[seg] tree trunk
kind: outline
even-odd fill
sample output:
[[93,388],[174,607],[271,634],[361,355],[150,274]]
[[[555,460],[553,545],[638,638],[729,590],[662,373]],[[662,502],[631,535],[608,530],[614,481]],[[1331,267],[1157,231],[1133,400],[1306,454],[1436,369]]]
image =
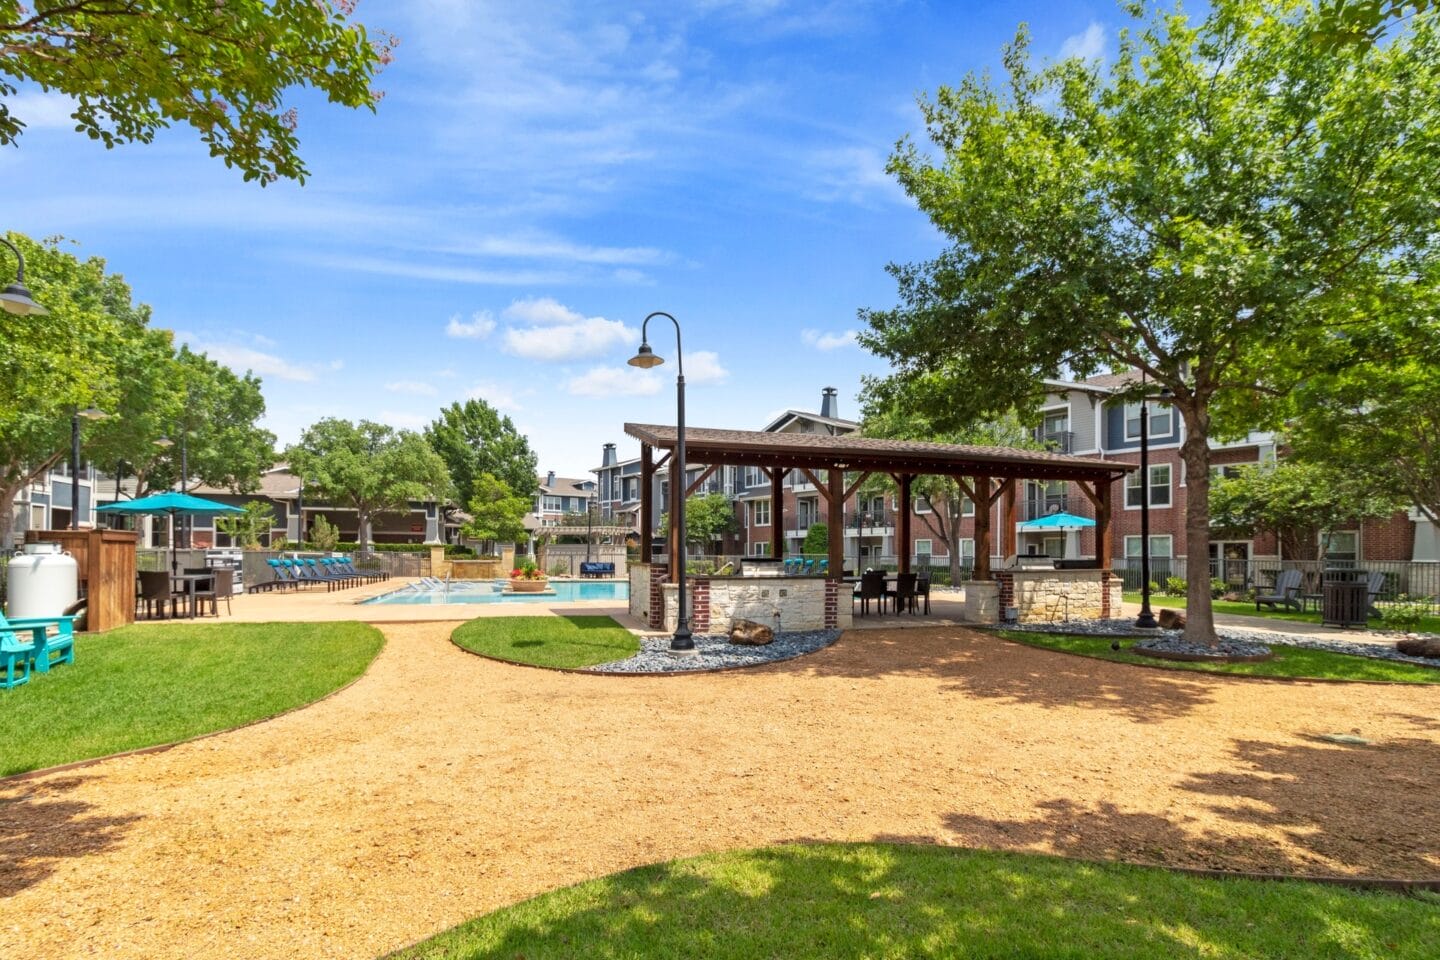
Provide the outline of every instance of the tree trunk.
[[[1188,641],[1209,646],[1216,645],[1209,572],[1210,517],[1208,499],[1210,480],[1210,453],[1208,445],[1209,421],[1208,409],[1197,402],[1193,404],[1178,405],[1185,424],[1185,438],[1180,451],[1185,466],[1187,495],[1186,517],[1187,603],[1184,637]],[[1149,497],[1149,478],[1143,478],[1144,495]]]
[[13,520],[14,502],[16,497],[22,488],[24,484],[17,484],[0,487],[0,547],[7,554],[14,549],[14,524]]
[[363,555],[369,553],[369,542],[370,512],[367,508],[359,507],[357,511],[357,552]]

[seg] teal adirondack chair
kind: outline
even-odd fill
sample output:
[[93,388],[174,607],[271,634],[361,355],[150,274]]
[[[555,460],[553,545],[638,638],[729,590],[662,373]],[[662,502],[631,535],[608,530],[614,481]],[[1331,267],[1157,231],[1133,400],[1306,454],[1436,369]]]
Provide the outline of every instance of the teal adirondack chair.
[[[15,637],[15,643],[6,642],[3,655],[7,668],[7,680],[14,680],[12,658],[20,652],[11,650],[12,646],[24,646],[27,663],[40,673],[46,673],[52,665],[74,663],[74,616],[64,616],[49,618],[31,618],[10,620],[0,613],[0,638]],[[22,632],[30,634],[30,642],[26,643],[17,636]],[[58,631],[53,636],[48,632],[53,626]],[[17,682],[22,683],[28,681],[28,670],[26,677]],[[7,686],[18,685],[7,682]]]
[[13,631],[0,631],[0,662],[4,667],[4,677],[0,681],[0,688],[9,689],[28,683],[30,678],[30,660],[35,650],[35,645],[22,639]]

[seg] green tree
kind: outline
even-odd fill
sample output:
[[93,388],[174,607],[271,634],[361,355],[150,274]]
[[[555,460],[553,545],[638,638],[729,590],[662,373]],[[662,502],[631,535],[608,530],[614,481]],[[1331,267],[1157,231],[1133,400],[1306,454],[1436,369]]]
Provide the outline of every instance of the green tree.
[[340,542],[340,532],[338,526],[329,522],[323,515],[316,515],[312,521],[308,535],[308,542],[316,550],[327,552],[335,550]]
[[801,549],[802,554],[828,556],[829,534],[828,525],[822,521],[816,521],[811,523],[807,530]]
[[389,513],[403,513],[412,501],[442,500],[450,492],[450,482],[444,461],[433,451],[420,434],[362,420],[358,424],[336,418],[326,418],[306,429],[299,442],[284,451],[292,470],[305,479],[307,494],[313,489],[315,496],[332,504],[357,511],[359,549],[364,552],[370,547],[372,518]]
[[218,515],[215,520],[216,530],[231,537],[234,543],[246,549],[257,549],[261,544],[261,537],[269,533],[274,525],[274,515],[272,506],[264,501],[250,501],[244,505],[242,514]]
[[[725,535],[738,532],[739,524],[733,504],[723,493],[690,496],[686,501],[686,543],[708,548]],[[662,537],[669,534],[669,512],[661,514],[658,529]]]
[[478,478],[487,473],[504,483],[516,496],[531,497],[538,488],[536,455],[529,446],[528,439],[516,429],[510,417],[502,415],[483,399],[470,399],[463,403],[455,403],[441,411],[439,418],[425,428],[425,437],[432,447],[445,461],[456,489],[457,502],[468,504],[475,495]]
[[1391,25],[1409,15],[1427,12],[1433,5],[1427,0],[1323,0],[1319,4],[1319,18],[1313,35],[1324,49],[1331,50],[1345,44],[1371,44],[1377,42]]
[[[13,0],[0,0],[0,39],[6,52],[0,63],[0,98],[16,94],[16,82],[28,81],[73,99],[76,129],[110,147],[129,142],[150,142],[158,131],[178,122],[194,127],[213,155],[263,185],[281,177],[303,181],[307,171],[298,154],[297,111],[284,103],[285,94],[296,88],[314,88],[338,105],[374,109],[380,95],[371,86],[380,68],[390,59],[394,39],[381,34],[373,39],[353,17],[354,0],[225,0],[219,3],[154,0],[47,2],[25,5]],[[0,144],[15,143],[25,123],[0,99]]]
[[[49,316],[17,316],[0,311],[0,545],[10,546],[13,536],[12,514],[15,495],[55,466],[68,452],[72,411],[92,405],[113,413],[123,379],[121,357],[146,335],[149,308],[131,303],[131,290],[120,276],[105,273],[105,260],[93,257],[82,261],[53,242],[38,243],[13,232],[7,238],[23,252],[27,266],[26,280],[35,299],[49,309]],[[87,440],[96,426],[86,425]],[[10,253],[0,251],[0,258],[9,259]]]
[[[1429,296],[1424,280],[1433,277],[1435,178],[1440,165],[1440,48],[1433,14],[1416,16],[1385,45],[1356,44],[1329,51],[1310,41],[1318,23],[1314,6],[1301,0],[1218,0],[1202,23],[1162,12],[1123,35],[1110,71],[1073,59],[1032,69],[1024,29],[1003,57],[1008,82],[1001,89],[975,75],[921,103],[933,152],[902,141],[889,168],[952,245],[932,262],[892,267],[902,303],[893,310],[865,311],[862,344],[892,362],[892,375],[867,386],[878,401],[905,396],[942,431],[984,421],[1012,408],[1029,417],[1043,393],[1043,378],[1115,367],[1144,370],[1154,388],[1169,390],[1185,428],[1181,452],[1187,475],[1186,537],[1194,566],[1207,563],[1209,442],[1276,425],[1313,352],[1324,351],[1379,303],[1396,312]],[[1191,579],[1186,637],[1209,644],[1215,638],[1208,582]]]
[[1235,476],[1215,478],[1210,489],[1210,509],[1213,526],[1217,534],[1247,538],[1263,532],[1275,535],[1286,560],[1317,560],[1327,552],[1329,534],[1362,521],[1390,516],[1404,504],[1399,498],[1378,491],[1365,474],[1338,470],[1286,458],[1274,464],[1245,466]]
[[490,473],[483,472],[475,478],[474,492],[466,507],[473,518],[462,527],[461,534],[472,539],[514,544],[526,537],[525,518],[533,503],[529,497],[516,494],[507,484]]

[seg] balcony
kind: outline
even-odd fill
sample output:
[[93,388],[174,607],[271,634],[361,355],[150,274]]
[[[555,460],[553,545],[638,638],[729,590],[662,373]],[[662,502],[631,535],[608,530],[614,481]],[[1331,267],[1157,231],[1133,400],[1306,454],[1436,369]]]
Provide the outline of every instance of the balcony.
[[1042,444],[1048,451],[1063,454],[1069,454],[1073,452],[1074,446],[1074,433],[1070,431],[1046,431],[1037,428],[1033,433],[1033,437],[1036,442]]
[[1056,495],[1051,494],[1027,497],[1019,502],[1019,518],[1021,522],[1041,519],[1047,516],[1062,512],[1083,517],[1093,517],[1093,506],[1085,496],[1072,497],[1064,494]]

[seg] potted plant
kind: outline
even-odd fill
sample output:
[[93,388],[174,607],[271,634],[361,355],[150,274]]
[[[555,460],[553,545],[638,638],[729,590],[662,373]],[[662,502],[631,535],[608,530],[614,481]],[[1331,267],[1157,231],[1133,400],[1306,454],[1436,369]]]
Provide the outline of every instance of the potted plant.
[[532,558],[526,557],[520,561],[519,565],[511,571],[509,582],[511,591],[517,593],[537,593],[544,592],[548,587],[548,580]]

